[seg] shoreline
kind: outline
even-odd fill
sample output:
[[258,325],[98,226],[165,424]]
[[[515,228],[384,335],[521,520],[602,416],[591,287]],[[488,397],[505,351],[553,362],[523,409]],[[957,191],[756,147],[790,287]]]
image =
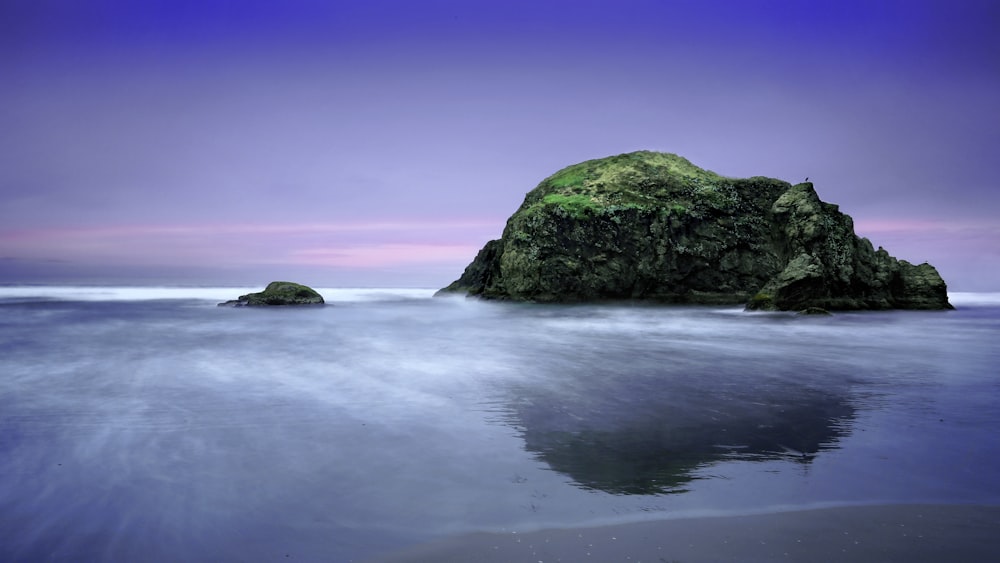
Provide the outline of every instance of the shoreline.
[[892,504],[808,509],[739,516],[710,516],[654,520],[602,526],[544,530],[521,533],[473,533],[429,542],[368,559],[367,563],[448,562],[522,562],[620,561],[643,562],[760,561],[993,561],[1000,557],[1000,505]]

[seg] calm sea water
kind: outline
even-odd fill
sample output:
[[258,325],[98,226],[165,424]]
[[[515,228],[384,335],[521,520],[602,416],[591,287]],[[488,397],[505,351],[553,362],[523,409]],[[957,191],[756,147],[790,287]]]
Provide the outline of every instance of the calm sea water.
[[451,298],[434,300],[426,290],[321,290],[333,307],[296,309],[217,308],[215,304],[245,291],[237,288],[6,288],[0,288],[0,561],[357,560],[420,541],[471,531],[512,531],[707,514],[748,513],[827,505],[922,502],[1000,504],[1000,294],[954,294],[955,312],[854,313],[825,317],[746,313],[736,308],[518,305]]

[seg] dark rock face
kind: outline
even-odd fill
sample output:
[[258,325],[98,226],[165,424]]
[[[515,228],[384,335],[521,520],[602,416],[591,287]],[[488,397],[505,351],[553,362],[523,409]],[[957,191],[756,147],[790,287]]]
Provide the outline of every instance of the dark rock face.
[[237,300],[232,300],[219,304],[219,306],[278,306],[301,305],[324,305],[324,300],[321,295],[311,288],[297,283],[280,281],[276,281],[268,284],[264,291],[240,296]]
[[509,219],[501,239],[488,242],[458,280],[442,290],[496,299],[545,302],[575,302],[613,300],[642,300],[672,303],[746,303],[749,310],[802,310],[812,307],[834,310],[859,309],[949,309],[946,285],[932,265],[901,262],[854,233],[852,219],[818,197],[811,183],[792,184],[771,178],[732,179],[698,168],[677,155],[642,151],[580,163],[555,173],[529,192],[520,208]]
[[798,312],[799,315],[814,316],[828,316],[832,314],[828,311],[818,307],[810,307]]

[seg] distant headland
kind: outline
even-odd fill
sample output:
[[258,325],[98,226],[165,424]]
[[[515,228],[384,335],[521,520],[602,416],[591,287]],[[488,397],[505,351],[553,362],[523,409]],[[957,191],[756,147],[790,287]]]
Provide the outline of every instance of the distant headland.
[[950,309],[946,284],[933,266],[898,260],[854,233],[853,220],[832,204],[821,201],[810,182],[794,184],[766,177],[728,178],[700,168],[678,155],[641,151],[578,163],[560,170],[531,190],[518,210],[509,219],[500,239],[488,242],[458,279],[438,293],[463,293],[489,299],[563,303],[627,300],[691,304],[745,304],[748,310],[781,310]]

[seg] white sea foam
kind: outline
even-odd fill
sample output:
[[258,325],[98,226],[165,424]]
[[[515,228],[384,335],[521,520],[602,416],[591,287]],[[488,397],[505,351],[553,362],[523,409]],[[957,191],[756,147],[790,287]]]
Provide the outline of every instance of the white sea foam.
[[199,299],[220,300],[232,299],[241,294],[260,290],[243,287],[139,287],[117,286],[13,286],[11,287],[0,287],[0,299],[50,299],[80,301],[135,301],[161,299]]
[[991,306],[1000,305],[1000,292],[949,292],[949,301],[955,306]]
[[315,288],[328,301],[334,302],[339,301],[392,301],[416,299],[430,299],[437,290],[421,288]]
[[[0,299],[51,299],[77,301],[136,301],[166,299],[204,300],[221,302],[232,299],[247,293],[261,291],[262,287],[147,287],[125,286],[9,286],[0,288]],[[392,301],[430,298],[436,290],[430,289],[396,288],[315,288],[327,302]]]
[[[261,291],[263,287],[239,286],[230,287],[164,286],[65,286],[33,285],[29,286],[0,286],[0,299],[54,299],[80,301],[134,301],[164,299],[202,299],[212,301],[225,301],[246,293]],[[316,287],[317,291],[329,302],[350,302],[393,301],[431,298],[437,290],[424,288],[350,288]],[[949,292],[949,299],[954,306],[989,306],[1000,305],[1000,292]],[[712,309],[712,313],[733,314],[745,313],[741,307]]]

